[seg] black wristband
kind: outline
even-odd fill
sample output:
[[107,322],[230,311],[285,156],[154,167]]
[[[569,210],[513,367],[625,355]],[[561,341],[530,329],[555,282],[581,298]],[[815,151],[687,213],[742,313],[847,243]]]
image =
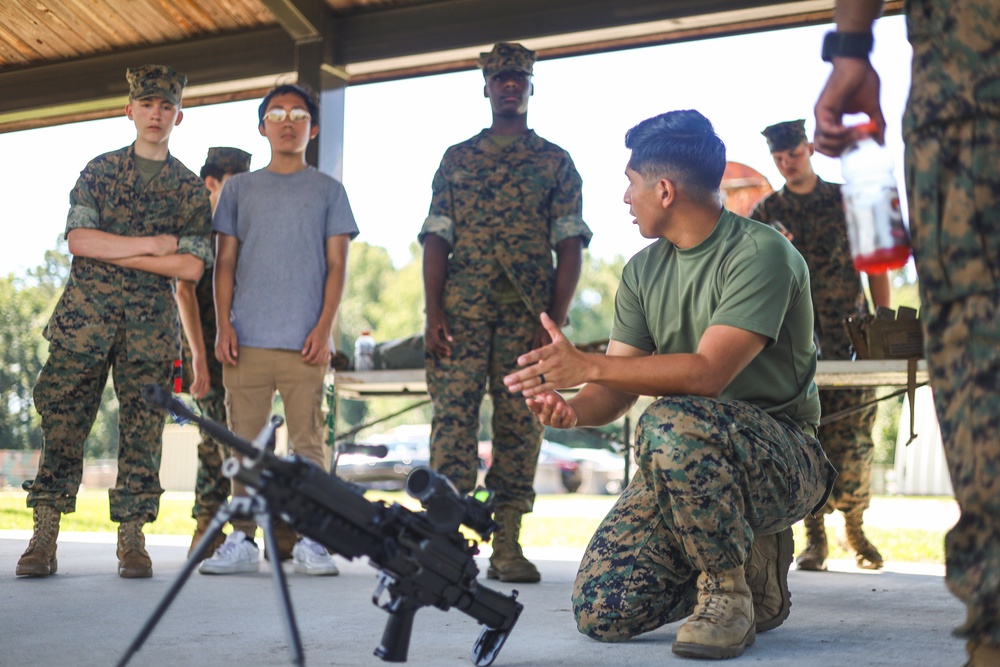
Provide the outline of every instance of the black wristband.
[[860,33],[831,31],[826,33],[822,46],[821,57],[823,61],[830,62],[836,57],[845,57],[861,59],[867,59],[873,47],[874,40],[871,32]]

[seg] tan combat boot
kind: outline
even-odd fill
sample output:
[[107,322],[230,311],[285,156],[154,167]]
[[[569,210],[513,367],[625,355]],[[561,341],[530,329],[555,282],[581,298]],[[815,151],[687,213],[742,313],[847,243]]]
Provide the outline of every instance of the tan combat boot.
[[[192,556],[196,547],[207,531],[214,516],[197,516],[197,524],[188,553],[188,559]],[[218,548],[224,541],[226,536],[219,530],[211,541],[207,550],[202,556],[200,560],[211,557]]]
[[61,514],[59,510],[50,505],[36,505],[33,509],[33,517],[34,521],[33,532],[27,548],[17,563],[16,568],[16,575],[38,577],[48,576],[57,572],[57,560],[56,556],[57,544]]
[[827,570],[826,560],[828,555],[828,544],[823,513],[816,515],[808,515],[803,519],[806,530],[807,544],[805,548],[796,559],[797,569],[811,571],[823,571]]
[[845,531],[848,545],[855,553],[856,564],[860,568],[874,570],[881,569],[884,564],[883,557],[874,545],[867,539],[862,528],[863,518],[863,510],[844,513],[845,525]]
[[983,643],[976,640],[971,640],[967,642],[967,652],[969,659],[965,667],[997,667],[1000,663],[1000,645]]
[[136,521],[128,521],[120,524],[118,530],[117,556],[119,561],[118,573],[121,578],[148,578],[153,576],[151,560],[145,548],[144,536],[142,530],[143,523]]
[[746,581],[752,593],[756,633],[762,633],[780,626],[789,615],[791,604],[787,578],[794,550],[794,543],[791,527],[778,533],[766,535],[755,536],[750,557],[745,566]]
[[508,582],[531,583],[540,582],[540,574],[534,564],[526,559],[518,542],[522,516],[522,512],[511,506],[501,506],[496,509],[495,518],[497,529],[493,536],[493,551],[487,571],[487,578]]
[[746,647],[754,644],[756,636],[753,599],[745,578],[743,566],[713,575],[702,571],[697,580],[697,602],[694,612],[679,628],[672,649],[675,654],[689,658],[717,659],[734,658],[740,656]]

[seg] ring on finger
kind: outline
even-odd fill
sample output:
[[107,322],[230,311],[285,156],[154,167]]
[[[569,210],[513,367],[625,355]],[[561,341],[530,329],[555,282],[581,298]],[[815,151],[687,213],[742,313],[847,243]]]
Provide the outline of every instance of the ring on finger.
[[546,382],[546,380],[544,374],[539,374],[540,385],[541,384],[545,384]]

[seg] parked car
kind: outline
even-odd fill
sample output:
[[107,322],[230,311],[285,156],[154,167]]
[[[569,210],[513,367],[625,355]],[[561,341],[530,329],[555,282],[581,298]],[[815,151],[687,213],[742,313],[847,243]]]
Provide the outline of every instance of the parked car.
[[378,442],[383,439],[371,437],[356,444],[375,445],[383,444],[387,449],[387,454],[382,458],[360,453],[346,453],[339,456],[336,468],[337,477],[371,488],[394,490],[402,489],[406,478],[412,468],[429,465],[429,445],[427,441],[421,442],[406,441],[402,442]]
[[[568,493],[597,494],[603,495],[620,493],[624,488],[624,456],[608,450],[592,448],[575,448],[543,439],[534,481],[534,488],[537,494]],[[480,443],[479,456],[488,468],[492,461],[492,444],[487,441]]]
[[[383,445],[388,449],[385,457],[377,457],[361,453],[344,453],[339,456],[336,469],[338,477],[372,489],[399,490],[404,488],[406,478],[412,469],[423,466],[429,466],[429,452],[430,424],[400,426],[381,434],[375,434],[351,444],[366,445]],[[480,459],[479,465],[478,484],[482,484],[486,466]]]

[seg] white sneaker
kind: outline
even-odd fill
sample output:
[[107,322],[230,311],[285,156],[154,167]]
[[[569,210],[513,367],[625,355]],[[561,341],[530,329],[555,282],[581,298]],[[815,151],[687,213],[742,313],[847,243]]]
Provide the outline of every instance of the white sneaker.
[[339,570],[334,562],[332,557],[324,546],[308,537],[303,537],[298,540],[293,549],[293,563],[295,572],[310,575],[322,575],[331,576],[339,574]]
[[201,562],[198,569],[201,574],[227,574],[257,572],[260,566],[260,550],[254,542],[246,537],[245,533],[241,531],[233,531],[215,552],[212,557]]

